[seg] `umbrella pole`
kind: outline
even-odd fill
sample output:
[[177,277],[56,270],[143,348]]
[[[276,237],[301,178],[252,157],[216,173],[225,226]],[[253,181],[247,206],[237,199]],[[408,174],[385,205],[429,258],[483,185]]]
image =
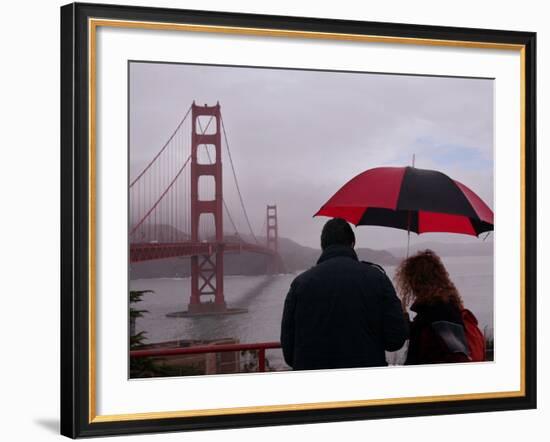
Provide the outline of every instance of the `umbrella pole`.
[[407,235],[408,235],[407,242],[407,249],[406,258],[410,257],[409,256],[410,239],[410,231],[408,228]]
[[[407,230],[407,249],[406,258],[410,257],[409,256],[410,240],[410,229],[411,213],[409,209],[408,213]],[[414,169],[415,165],[415,153],[413,153],[412,158],[412,166]]]
[[407,223],[407,249],[406,258],[410,257],[409,256],[410,242],[410,232],[411,216],[411,212],[412,211],[408,210]]
[[[410,238],[410,221],[411,213],[409,209],[408,213],[407,228],[407,247],[406,258],[407,260],[409,256]],[[407,314],[407,305],[405,304],[405,300],[403,296],[401,299],[401,303],[402,309],[405,314]]]

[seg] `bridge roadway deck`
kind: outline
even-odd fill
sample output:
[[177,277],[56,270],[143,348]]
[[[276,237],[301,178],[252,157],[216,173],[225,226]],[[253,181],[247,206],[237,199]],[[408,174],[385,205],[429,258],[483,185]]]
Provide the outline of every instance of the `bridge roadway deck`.
[[169,242],[163,243],[159,242],[133,243],[130,244],[130,263],[138,262],[150,260],[189,256],[206,255],[210,255],[218,251],[223,250],[223,252],[233,253],[250,252],[272,256],[277,256],[277,252],[261,245],[243,242],[188,242]]

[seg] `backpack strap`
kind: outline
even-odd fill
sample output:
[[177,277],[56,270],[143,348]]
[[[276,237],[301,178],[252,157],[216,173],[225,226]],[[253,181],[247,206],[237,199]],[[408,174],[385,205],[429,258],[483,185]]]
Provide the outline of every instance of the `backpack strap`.
[[463,326],[449,321],[442,320],[438,321],[432,322],[431,326],[435,333],[443,342],[451,354],[461,353],[471,360],[471,357],[466,336],[465,331]]
[[366,264],[375,268],[379,271],[385,275],[386,275],[386,273],[383,267],[375,263],[370,262],[366,261],[361,261],[362,263]]

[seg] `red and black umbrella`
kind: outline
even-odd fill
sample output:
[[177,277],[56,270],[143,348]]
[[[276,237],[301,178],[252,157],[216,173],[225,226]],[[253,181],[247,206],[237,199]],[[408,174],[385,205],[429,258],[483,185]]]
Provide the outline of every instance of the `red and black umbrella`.
[[433,232],[442,232],[459,233],[477,236],[482,233],[493,230],[493,212],[473,191],[463,184],[438,171],[406,167],[381,167],[368,170],[354,177],[333,195],[314,216],[340,217],[356,225],[374,225],[392,227],[418,233]]

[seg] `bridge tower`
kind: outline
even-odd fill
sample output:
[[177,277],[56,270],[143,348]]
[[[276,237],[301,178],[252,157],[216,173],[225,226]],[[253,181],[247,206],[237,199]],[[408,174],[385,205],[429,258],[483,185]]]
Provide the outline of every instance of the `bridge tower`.
[[276,205],[267,205],[266,210],[266,244],[267,248],[277,253],[268,259],[267,268],[267,274],[272,274],[280,272],[282,268],[282,264],[278,255],[278,230],[277,207]]
[[[192,255],[191,260],[191,296],[187,311],[192,314],[226,312],[223,284],[223,197],[222,190],[221,133],[220,106],[218,102],[215,106],[198,106],[193,101],[192,110],[191,172],[191,241],[196,243],[200,242],[199,229],[202,215],[212,214],[214,218],[215,234],[214,246],[208,255]],[[199,200],[199,181],[201,176],[213,176],[215,184],[215,195],[214,200]],[[199,162],[198,151],[202,149],[208,149],[208,146],[215,146],[215,159],[213,163],[204,164]],[[206,124],[200,125],[199,118],[204,116],[212,118],[209,128],[215,123],[214,130],[209,130],[203,135],[201,130],[205,130]],[[210,297],[214,295],[214,302],[203,302],[202,298],[206,296]],[[210,237],[207,242],[212,243]]]
[[278,234],[277,211],[277,205],[267,205],[266,212],[266,226],[267,230],[266,234],[267,242],[267,248],[276,252],[278,252]]

